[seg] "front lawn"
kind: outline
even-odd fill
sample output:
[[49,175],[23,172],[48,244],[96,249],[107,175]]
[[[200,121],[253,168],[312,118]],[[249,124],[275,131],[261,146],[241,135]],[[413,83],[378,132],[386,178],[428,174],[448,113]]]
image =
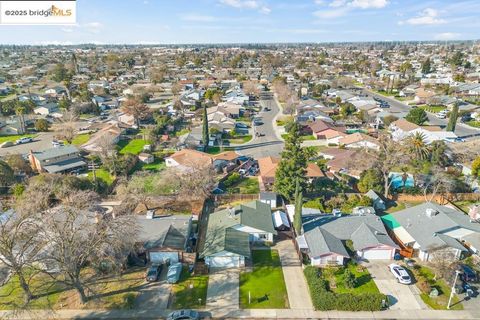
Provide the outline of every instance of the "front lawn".
[[480,128],[480,121],[475,120],[471,120],[471,121],[466,122],[466,124],[473,127]]
[[166,168],[166,165],[164,160],[162,159],[154,159],[156,160],[152,163],[148,164],[140,162],[138,162],[142,164],[141,167],[142,170],[146,170],[151,171],[158,172]]
[[233,138],[228,139],[228,141],[232,144],[241,144],[249,142],[252,138],[252,135],[246,135],[242,136],[237,136]]
[[[277,250],[252,250],[253,268],[253,272],[243,272],[240,276],[240,307],[248,309],[279,309],[288,308],[288,298],[282,268]],[[251,298],[249,305],[249,293]]]
[[[348,263],[347,267],[337,268],[323,268],[323,277],[328,281],[333,292],[338,293],[380,293],[370,274],[366,268],[360,268],[356,265],[352,263]],[[352,288],[348,288],[345,283],[345,273],[348,269],[356,278],[356,285]],[[332,288],[332,284],[335,284],[335,288]]]
[[13,142],[21,138],[33,138],[37,136],[33,134],[27,134],[25,135],[14,135],[0,136],[0,144],[8,141]]
[[[140,290],[145,284],[144,276],[145,272],[145,268],[133,268],[120,275],[113,275],[97,278],[87,284],[91,290],[88,303],[81,304],[76,290],[68,289],[50,277],[43,274],[39,274],[33,277],[30,283],[33,292],[37,297],[29,303],[28,307],[34,309],[128,309],[133,308],[135,300]],[[0,309],[16,309],[22,306],[24,296],[17,277],[12,277],[4,286],[0,287]],[[87,276],[90,270],[84,269],[85,276]]]
[[136,155],[140,154],[143,150],[143,147],[148,144],[149,144],[149,141],[141,139],[133,139],[131,140],[121,140],[118,142],[119,152],[121,154],[128,154],[128,153]]
[[188,271],[188,267],[184,265],[180,279],[178,283],[172,286],[172,291],[174,295],[173,299],[173,305],[174,309],[181,309],[200,308],[205,306],[207,293],[209,275],[202,275],[192,276]]
[[439,106],[435,105],[431,106],[425,105],[420,106],[418,107],[428,112],[433,113],[437,113],[446,109],[446,107],[444,106]]
[[91,135],[92,134],[85,133],[87,134],[80,134],[74,137],[73,141],[72,139],[72,144],[78,146],[85,144],[90,139]]
[[[433,309],[438,310],[446,310],[449,298],[451,291],[451,289],[443,279],[436,279],[434,271],[429,268],[422,266],[416,265],[412,270],[415,276],[416,280],[416,284],[421,292],[420,296],[424,303]],[[452,299],[451,310],[463,310],[463,305],[458,301],[460,301],[457,295],[454,295]],[[436,297],[430,297],[430,290],[434,288],[438,289],[439,295]]]
[[254,177],[250,177],[246,178],[243,178],[238,182],[226,188],[226,192],[230,194],[255,194],[260,193],[260,189],[258,181],[258,178]]

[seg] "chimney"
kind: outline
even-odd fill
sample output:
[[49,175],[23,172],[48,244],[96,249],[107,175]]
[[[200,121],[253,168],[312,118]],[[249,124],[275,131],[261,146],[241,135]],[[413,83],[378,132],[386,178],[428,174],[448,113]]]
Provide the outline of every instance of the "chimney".
[[146,219],[153,219],[155,214],[154,210],[148,210],[146,213]]
[[427,217],[432,218],[436,215],[437,215],[438,212],[434,209],[430,208],[428,208],[427,207],[426,212]]

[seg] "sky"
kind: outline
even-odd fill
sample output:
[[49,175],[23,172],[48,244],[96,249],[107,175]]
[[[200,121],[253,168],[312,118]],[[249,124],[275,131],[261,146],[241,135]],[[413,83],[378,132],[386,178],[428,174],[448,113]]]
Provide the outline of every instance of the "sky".
[[0,25],[0,44],[74,44],[85,43],[108,44],[154,44],[221,43],[338,42],[363,41],[460,40],[480,40],[480,0],[441,0],[433,1],[411,0],[77,0],[77,26],[12,26]]

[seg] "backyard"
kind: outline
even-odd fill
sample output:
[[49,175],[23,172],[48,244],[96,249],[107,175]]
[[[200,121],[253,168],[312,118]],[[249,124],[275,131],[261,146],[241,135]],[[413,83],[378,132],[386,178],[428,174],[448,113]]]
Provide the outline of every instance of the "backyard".
[[72,141],[72,144],[78,146],[85,144],[90,139],[91,135],[91,134],[86,133],[88,134],[80,134],[76,136],[75,137]]
[[233,194],[255,194],[260,192],[259,183],[257,178],[255,177],[247,177],[245,178],[240,178],[240,180],[231,185],[229,185],[226,189],[226,193]]
[[[268,250],[252,250],[253,271],[240,273],[240,308],[250,308],[263,309],[261,308],[272,309],[279,309],[288,308],[288,298],[282,269],[279,258],[278,251],[266,249]],[[249,302],[250,295],[250,304]]]
[[191,276],[188,270],[188,266],[184,266],[182,272],[180,279],[178,283],[172,286],[172,291],[174,295],[173,306],[176,309],[193,308],[197,308],[204,307],[206,302],[207,291],[208,285],[208,275],[203,275]]
[[[96,170],[95,171],[95,175],[98,180],[102,180],[107,186],[110,186],[115,180],[115,176],[111,175],[107,170],[101,168]],[[92,171],[91,170],[88,174],[88,176],[89,180],[93,181],[94,180],[94,176]]]
[[121,140],[118,142],[119,152],[121,154],[128,154],[128,153],[136,155],[140,154],[142,152],[145,145],[149,144],[150,143],[146,140],[140,139],[134,139],[130,140]]

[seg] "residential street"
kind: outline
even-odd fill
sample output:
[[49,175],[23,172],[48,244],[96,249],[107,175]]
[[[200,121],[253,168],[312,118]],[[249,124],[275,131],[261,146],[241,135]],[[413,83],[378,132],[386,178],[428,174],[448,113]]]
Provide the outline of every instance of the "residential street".
[[[362,89],[362,93],[371,96],[387,101],[390,104],[390,108],[384,110],[391,112],[394,116],[396,112],[397,113],[408,113],[411,108],[410,106],[397,100],[393,98],[384,96],[380,94],[373,92],[367,89]],[[480,136],[480,130],[458,122],[456,127],[455,132],[459,137],[464,138],[472,138],[476,136]],[[444,127],[448,124],[448,119],[441,119],[437,118],[434,114],[427,112],[428,117],[430,125],[436,125]]]
[[[253,140],[235,149],[239,154],[253,157],[257,159],[259,158],[271,156],[279,156],[283,149],[284,143],[278,136],[274,128],[274,124],[276,117],[281,111],[276,101],[273,98],[269,100],[260,100],[260,104],[263,108],[267,107],[271,109],[270,111],[262,111],[257,115],[262,118],[263,124],[258,126],[253,126],[254,130]],[[254,136],[256,132],[263,134],[265,136],[258,137]]]
[[17,145],[5,148],[0,148],[0,156],[3,156],[11,154],[28,154],[31,150],[35,152],[38,151],[43,151],[47,149],[52,148],[52,141],[55,134],[54,132],[47,132],[43,133],[40,133],[35,137],[33,142]]

